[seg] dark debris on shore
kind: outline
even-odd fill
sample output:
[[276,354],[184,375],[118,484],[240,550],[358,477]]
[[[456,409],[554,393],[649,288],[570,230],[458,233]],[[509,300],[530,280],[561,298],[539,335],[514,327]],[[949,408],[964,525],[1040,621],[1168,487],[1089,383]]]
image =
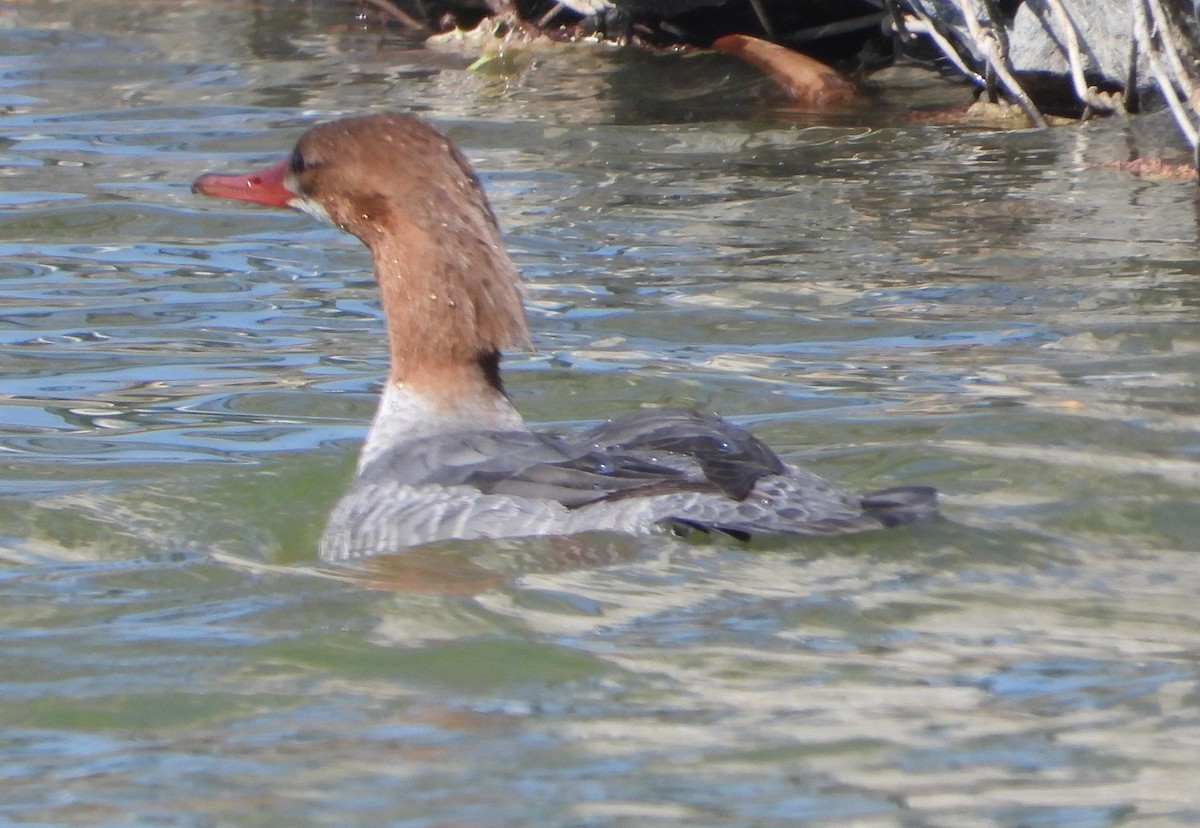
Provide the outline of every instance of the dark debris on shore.
[[657,50],[715,49],[737,55],[773,78],[798,105],[815,108],[846,103],[845,89],[899,59],[920,62],[938,71],[955,73],[976,85],[981,102],[1018,109],[1027,125],[1045,128],[1055,116],[1077,119],[1169,108],[1196,161],[1200,159],[1200,81],[1193,56],[1200,53],[1200,22],[1191,0],[344,0],[375,11],[421,37],[491,25],[495,38],[536,37],[559,41],[602,40]]

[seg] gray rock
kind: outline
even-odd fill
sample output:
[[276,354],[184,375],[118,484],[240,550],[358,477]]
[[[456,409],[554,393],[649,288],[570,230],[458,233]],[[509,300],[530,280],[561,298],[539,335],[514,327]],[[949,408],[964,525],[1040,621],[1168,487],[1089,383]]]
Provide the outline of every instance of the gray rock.
[[[1072,96],[1068,42],[1063,25],[1049,0],[1030,0],[1006,4],[998,0],[993,4],[1013,16],[1000,21],[1007,36],[1009,65],[1036,100],[1055,95]],[[1130,76],[1130,62],[1134,40],[1133,7],[1131,0],[1060,0],[1063,10],[1073,24],[1080,57],[1087,83],[1108,90],[1124,90]],[[935,21],[973,70],[982,74],[986,63],[983,51],[973,37],[956,0],[897,0],[905,11],[920,10]],[[1191,0],[1161,0],[1167,17],[1170,34],[1175,44],[1185,55],[1197,52],[1196,13]],[[1140,50],[1136,78],[1139,94],[1156,89],[1144,50]],[[977,15],[984,27],[991,27],[983,1],[973,0]]]
[[[1128,78],[1134,30],[1131,20],[1131,4],[1126,0],[1070,0],[1062,6],[1074,26],[1085,75],[1107,81],[1109,85],[1123,88]],[[1059,20],[1045,0],[1026,0],[1018,9],[1009,30],[1010,62],[1015,72],[1046,73],[1065,76],[1071,71],[1067,58],[1067,40]],[[1146,57],[1142,54],[1138,72],[1139,84],[1149,83],[1149,74],[1146,70]]]

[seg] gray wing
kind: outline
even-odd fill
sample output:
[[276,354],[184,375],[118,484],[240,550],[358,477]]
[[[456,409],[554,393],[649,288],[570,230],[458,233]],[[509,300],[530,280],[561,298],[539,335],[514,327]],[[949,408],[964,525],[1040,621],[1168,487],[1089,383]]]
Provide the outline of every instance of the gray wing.
[[801,468],[785,464],[769,447],[751,434],[713,414],[684,410],[647,410],[616,419],[595,429],[589,436],[595,449],[645,452],[656,458],[663,453],[695,462],[712,489],[706,496],[700,488],[690,490],[695,494],[659,498],[654,506],[659,513],[657,521],[707,531],[719,531],[744,540],[759,534],[829,534],[895,526],[932,519],[938,516],[936,490],[927,486],[897,487],[860,496]]
[[785,472],[786,466],[766,444],[744,430],[715,415],[683,409],[652,409],[633,413],[599,426],[586,437],[597,450],[647,453],[653,456],[665,454],[688,458],[698,465],[704,477],[730,498],[740,500],[745,498],[760,478]]
[[571,509],[603,500],[681,492],[721,493],[738,501],[745,498],[759,478],[785,472],[784,463],[762,442],[718,417],[684,410],[649,410],[617,418],[573,440],[521,431],[473,432],[439,435],[397,446],[371,463],[359,476],[362,483],[389,481],[411,485],[470,486],[483,493],[554,500]]
[[888,489],[861,496],[803,469],[789,467],[786,474],[763,478],[745,500],[733,501],[727,498],[697,497],[690,501],[662,504],[668,508],[657,520],[663,523],[707,532],[719,532],[744,541],[756,536],[783,535],[819,536],[886,528],[939,518],[936,490],[930,487],[917,486]]
[[721,532],[743,540],[757,534],[821,535],[893,526],[937,517],[936,492],[924,487],[897,488],[860,497],[809,472],[783,463],[763,442],[718,417],[689,411],[657,409],[626,415],[571,440],[521,431],[472,432],[431,436],[399,445],[372,461],[357,477],[329,519],[321,554],[327,560],[391,551],[440,539],[562,534],[601,529],[639,533],[669,526]]

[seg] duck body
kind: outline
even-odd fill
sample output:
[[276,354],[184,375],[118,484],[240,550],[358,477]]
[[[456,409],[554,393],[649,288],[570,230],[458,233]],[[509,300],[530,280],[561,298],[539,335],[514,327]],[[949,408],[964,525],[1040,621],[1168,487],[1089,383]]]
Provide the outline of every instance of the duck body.
[[860,497],[812,473],[785,463],[759,439],[717,416],[684,409],[647,409],[623,415],[582,433],[562,437],[523,430],[452,431],[398,442],[366,463],[332,513],[322,540],[322,556],[333,561],[443,540],[573,534],[590,531],[612,531],[633,534],[696,530],[718,532],[743,540],[759,534],[823,535],[893,526],[930,517],[936,494],[925,487],[903,487]]
[[391,368],[352,483],[331,514],[321,541],[322,559],[339,560],[393,552],[436,541],[613,531],[636,534],[686,529],[721,532],[742,539],[759,534],[821,535],[882,528],[936,517],[936,491],[926,487],[902,487],[860,496],[785,462],[756,437],[715,415],[675,409],[641,409],[570,437],[531,432],[504,392],[499,367],[501,349],[529,344],[516,270],[501,242],[497,223],[471,167],[444,136],[420,120],[396,112],[341,119],[309,129],[286,161],[255,174],[202,176],[192,187],[196,192],[301,210],[330,221],[359,237],[371,250],[387,323]]

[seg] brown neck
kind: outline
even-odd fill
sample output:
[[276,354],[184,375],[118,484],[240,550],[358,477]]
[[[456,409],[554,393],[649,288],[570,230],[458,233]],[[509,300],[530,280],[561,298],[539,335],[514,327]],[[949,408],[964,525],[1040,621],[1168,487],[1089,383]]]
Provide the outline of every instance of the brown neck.
[[391,359],[390,382],[404,385],[431,400],[442,400],[448,408],[459,402],[469,405],[471,400],[504,395],[499,372],[500,349],[511,346],[528,346],[529,338],[514,265],[498,242],[458,238],[440,238],[451,234],[412,228],[414,232],[385,240],[381,237],[371,246],[386,317]]
[[411,366],[407,372],[399,373],[394,366],[389,376],[389,382],[404,387],[427,400],[437,408],[446,411],[457,408],[475,408],[493,399],[506,397],[499,373],[500,353],[493,352],[468,363],[446,363]]

